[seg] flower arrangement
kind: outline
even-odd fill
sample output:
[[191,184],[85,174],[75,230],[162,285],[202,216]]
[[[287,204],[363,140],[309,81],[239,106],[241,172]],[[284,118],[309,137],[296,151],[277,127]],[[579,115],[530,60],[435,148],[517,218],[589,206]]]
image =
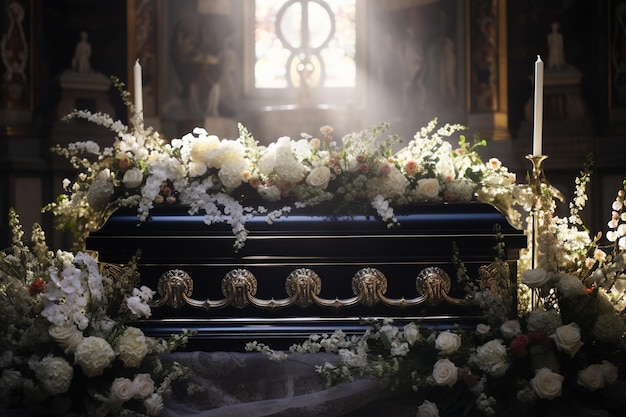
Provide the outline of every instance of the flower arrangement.
[[[113,145],[102,149],[92,141],[78,142],[53,150],[67,157],[80,172],[75,181],[65,180],[66,193],[45,208],[54,212],[58,227],[75,231],[77,247],[81,249],[85,236],[99,228],[110,213],[120,207],[136,207],[139,221],[145,221],[154,207],[163,204],[185,204],[191,215],[202,211],[206,224],[225,222],[233,227],[235,251],[244,245],[247,236],[246,221],[254,215],[266,215],[268,221],[305,207],[330,215],[370,214],[380,216],[390,227],[397,223],[393,208],[421,202],[456,202],[479,201],[496,205],[518,224],[520,217],[511,208],[514,203],[515,176],[495,158],[483,163],[475,149],[485,144],[482,140],[470,145],[461,133],[463,126],[447,124],[438,128],[435,120],[419,131],[406,147],[393,154],[392,148],[402,140],[396,136],[382,137],[389,124],[381,123],[363,131],[348,134],[339,140],[333,138],[333,129],[327,125],[321,128],[319,138],[304,134],[301,139],[281,138],[267,146],[261,146],[241,124],[240,135],[233,139],[220,139],[201,128],[167,143],[153,130],[134,118],[132,129],[105,114],[75,111],[66,118],[81,118],[109,128],[117,136]],[[453,147],[448,140],[458,134],[458,147]]]
[[[330,335],[315,335],[290,349],[298,353],[336,352],[338,361],[316,368],[331,384],[363,376],[377,378],[391,390],[413,390],[418,417],[469,415],[503,416],[531,413],[549,402],[563,400],[614,410],[626,408],[626,347],[624,317],[626,302],[626,219],[623,190],[618,193],[608,225],[609,246],[600,246],[601,236],[590,237],[578,214],[584,208],[589,171],[582,172],[568,218],[555,217],[554,189],[542,183],[538,190],[515,184],[515,177],[496,158],[484,163],[475,150],[485,142],[467,143],[461,125],[446,125],[437,129],[436,120],[418,132],[402,150],[391,151],[402,139],[392,136],[381,138],[388,126],[384,123],[335,139],[331,127],[322,127],[319,138],[304,134],[298,141],[284,136],[268,146],[261,146],[241,124],[237,139],[221,139],[200,128],[169,143],[134,116],[131,128],[103,114],[75,110],[67,119],[81,118],[109,128],[115,135],[114,145],[102,149],[90,140],[54,150],[67,157],[80,172],[74,181],[65,180],[66,193],[45,208],[55,214],[58,226],[74,230],[77,248],[82,248],[86,236],[100,227],[107,216],[120,207],[135,208],[140,222],[149,218],[151,209],[164,204],[185,204],[191,214],[202,213],[207,224],[226,222],[232,225],[235,251],[246,244],[246,221],[254,215],[267,215],[267,222],[301,208],[329,215],[373,214],[392,227],[397,223],[393,210],[410,204],[479,201],[497,206],[514,225],[521,225],[521,215],[514,210],[515,204],[534,214],[539,233],[536,264],[524,271],[518,290],[519,317],[502,317],[500,307],[508,302],[490,288],[473,285],[459,259],[457,278],[467,289],[469,298],[484,309],[484,322],[471,329],[459,326],[449,329],[428,328],[420,323],[373,322],[363,336],[348,336],[340,331]],[[118,316],[123,309],[126,318],[149,315],[150,289],[114,288],[86,253],[50,255],[36,235],[32,252],[16,239],[13,253],[23,253],[21,274],[4,272],[3,294],[9,301],[21,297],[25,302],[1,304],[10,319],[3,323],[3,349],[1,386],[41,399],[64,398],[62,381],[73,385],[78,371],[83,380],[104,383],[90,393],[94,405],[111,409],[135,405],[152,414],[147,399],[133,399],[135,379],[147,374],[154,383],[155,404],[168,392],[171,380],[183,375],[180,367],[164,373],[151,358],[185,340],[185,335],[171,342],[145,340],[146,354],[141,360],[131,356],[133,341],[142,340],[142,335]],[[247,350],[264,352],[274,359],[288,359],[289,355],[252,341]],[[49,346],[53,340],[57,354],[39,353],[30,362],[20,348],[32,355],[36,346]],[[88,359],[92,350],[107,351],[102,363]],[[3,256],[4,265],[16,264],[15,254]],[[43,369],[55,371],[54,383],[48,383]],[[62,337],[47,329],[66,329],[72,330]],[[154,362],[146,374],[137,368]],[[458,148],[447,140],[458,134]]]
[[81,252],[49,251],[41,226],[34,225],[31,246],[24,243],[23,232],[16,213],[11,211],[9,217],[13,237],[12,246],[0,254],[0,387],[0,409],[19,407],[34,415],[66,415],[70,412],[82,412],[91,415],[131,415],[157,416],[162,413],[165,399],[172,395],[173,382],[184,378],[187,370],[179,364],[161,362],[158,355],[185,346],[189,333],[172,336],[169,340],[146,337],[140,329],[130,324],[132,320],[151,316],[150,302],[155,292],[144,286],[136,288],[138,275],[131,265],[121,274],[108,273],[89,253]]
[[[606,410],[618,414],[626,408],[626,324],[626,215],[624,209],[624,190],[620,190],[612,207],[607,246],[600,246],[600,236],[590,237],[579,216],[586,199],[585,191],[590,172],[586,169],[577,180],[577,191],[567,219],[554,216],[554,192],[544,183],[538,196],[539,254],[537,267],[523,272],[521,286],[533,292],[532,308],[521,309],[518,317],[502,317],[501,301],[491,289],[469,287],[471,297],[484,310],[484,321],[474,329],[458,326],[448,329],[431,328],[412,321],[403,325],[389,320],[376,321],[360,336],[348,336],[340,330],[333,334],[311,335],[307,341],[291,346],[289,351],[301,353],[335,352],[338,360],[315,369],[332,384],[364,376],[376,378],[387,387],[407,396],[406,391],[413,390],[417,417],[476,415],[496,416],[551,415],[549,410],[567,410],[578,416],[581,408]],[[257,342],[247,344],[247,350],[264,352],[274,359],[288,359],[289,355]],[[461,263],[459,278],[465,280]]]

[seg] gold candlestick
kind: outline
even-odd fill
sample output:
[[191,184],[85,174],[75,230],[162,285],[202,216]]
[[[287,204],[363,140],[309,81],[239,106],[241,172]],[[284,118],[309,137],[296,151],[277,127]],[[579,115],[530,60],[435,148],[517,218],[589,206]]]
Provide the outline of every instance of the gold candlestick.
[[533,197],[531,209],[531,237],[532,241],[531,264],[531,268],[533,269],[538,267],[538,221],[538,212],[542,205],[542,185],[549,185],[546,179],[543,167],[543,161],[549,157],[546,155],[527,155],[526,158],[530,160],[532,164],[532,173],[528,177],[528,181]]
[[[539,245],[538,238],[541,232],[539,218],[540,212],[545,203],[544,198],[544,190],[548,189],[550,194],[561,201],[565,201],[559,190],[552,186],[547,180],[544,172],[543,163],[548,157],[547,155],[527,155],[526,158],[530,160],[532,164],[532,173],[528,175],[528,183],[532,193],[531,220],[531,250],[531,269],[539,268]],[[533,310],[538,307],[541,297],[539,289],[533,289],[531,292],[531,306]]]

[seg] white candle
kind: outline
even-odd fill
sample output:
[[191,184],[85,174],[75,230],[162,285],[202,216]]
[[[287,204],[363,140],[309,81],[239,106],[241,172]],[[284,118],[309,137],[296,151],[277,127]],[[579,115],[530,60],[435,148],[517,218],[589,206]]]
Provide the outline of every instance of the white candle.
[[538,55],[535,63],[534,84],[534,123],[533,146],[533,155],[538,156],[542,155],[542,133],[543,111],[543,91],[544,69],[544,64],[539,55]]
[[139,59],[137,59],[134,66],[134,104],[136,113],[139,117],[143,118],[143,108],[142,85],[142,68],[139,63]]

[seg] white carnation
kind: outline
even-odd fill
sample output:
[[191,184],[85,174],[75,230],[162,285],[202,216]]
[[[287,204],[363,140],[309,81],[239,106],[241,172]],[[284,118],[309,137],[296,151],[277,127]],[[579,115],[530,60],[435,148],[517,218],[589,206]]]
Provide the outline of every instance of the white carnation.
[[80,366],[87,377],[93,377],[101,375],[105,369],[110,365],[115,358],[115,352],[106,340],[102,338],[94,336],[90,336],[83,339],[82,343],[77,348],[74,354],[74,362]]
[[148,347],[146,337],[140,329],[133,327],[128,327],[120,337],[116,347],[117,352],[125,367],[138,367],[148,353]]
[[151,316],[151,310],[149,305],[139,296],[131,296],[126,298],[126,304],[128,308],[135,316],[139,318],[143,317],[148,318]]
[[48,393],[52,395],[59,395],[67,392],[70,387],[73,377],[73,368],[64,358],[48,355],[34,365],[33,369],[37,378]]

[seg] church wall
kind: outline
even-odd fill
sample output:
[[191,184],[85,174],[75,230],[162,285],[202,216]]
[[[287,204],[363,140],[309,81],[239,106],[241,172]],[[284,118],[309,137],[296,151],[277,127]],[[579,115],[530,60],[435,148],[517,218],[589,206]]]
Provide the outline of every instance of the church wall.
[[[555,21],[564,43],[564,59],[569,71],[555,71],[545,90],[544,152],[551,157],[546,161],[546,176],[569,198],[573,191],[573,180],[589,152],[595,152],[596,165],[587,217],[594,228],[602,231],[610,200],[626,175],[621,149],[626,126],[626,77],[624,68],[626,35],[623,29],[626,0],[570,1],[443,0],[434,2],[404,1],[363,1],[365,22],[359,37],[366,42],[359,59],[379,79],[365,79],[363,99],[348,106],[337,101],[335,108],[299,113],[261,112],[263,106],[282,104],[277,98],[249,95],[249,60],[244,39],[250,31],[245,16],[248,0],[234,0],[217,17],[211,30],[230,34],[226,39],[219,34],[213,41],[227,41],[239,60],[233,72],[236,88],[223,120],[209,119],[215,129],[233,129],[233,121],[242,121],[256,137],[268,142],[276,139],[282,122],[290,121],[307,131],[330,120],[340,131],[357,130],[379,120],[390,120],[406,138],[435,114],[447,121],[463,123],[485,135],[489,142],[485,156],[498,156],[523,180],[530,166],[524,156],[530,152],[532,137],[532,72],[537,53],[549,61],[548,36]],[[176,71],[172,44],[176,25],[187,19],[201,25],[194,0],[105,1],[101,0],[19,0],[26,14],[23,28],[30,37],[29,61],[27,105],[16,111],[5,103],[0,106],[0,187],[0,242],[4,247],[9,241],[6,219],[7,208],[19,206],[26,223],[41,222],[50,231],[53,220],[35,209],[55,198],[62,178],[72,172],[46,151],[53,144],[85,139],[90,133],[99,140],[110,140],[106,132],[93,132],[84,126],[60,123],[59,107],[69,90],[62,88],[62,76],[70,67],[81,32],[87,32],[92,51],[91,68],[105,76],[117,75],[132,90],[132,65],[138,56],[144,69],[145,120],[173,138],[207,122],[207,114],[190,112],[188,107],[173,112],[174,92],[181,88],[180,79],[189,68],[182,64]],[[448,90],[436,90],[432,80],[425,84],[431,93],[420,95],[405,89],[394,72],[392,56],[406,40],[402,38],[407,29],[421,30],[422,39],[433,55],[439,46],[452,47],[456,69],[448,75]],[[498,30],[490,32],[498,42],[495,58],[505,73],[484,71],[476,44],[481,29],[475,16],[488,10]],[[71,98],[78,104],[93,109],[105,107],[126,123],[129,116],[113,86]],[[488,79],[498,76],[497,106],[478,107],[477,79]],[[8,2],[2,3],[3,34],[8,33]],[[67,237],[55,232],[54,239],[64,244]],[[410,98],[413,102],[403,104],[399,97]]]

